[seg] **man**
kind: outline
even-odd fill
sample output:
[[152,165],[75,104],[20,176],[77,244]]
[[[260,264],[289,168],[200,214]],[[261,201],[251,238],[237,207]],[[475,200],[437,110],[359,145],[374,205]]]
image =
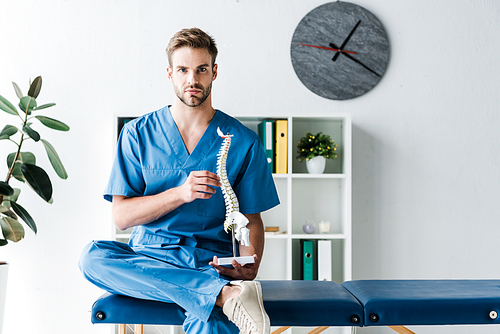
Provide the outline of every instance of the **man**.
[[[264,229],[260,213],[277,205],[279,201],[262,146],[256,134],[231,117],[212,107],[211,93],[212,83],[217,77],[217,48],[212,38],[198,28],[180,30],[170,41],[167,50],[169,64],[167,72],[177,98],[172,105],[138,118],[125,126],[118,142],[117,154],[104,197],[112,202],[112,214],[115,225],[121,230],[134,227],[129,245],[112,241],[94,241],[85,247],[80,260],[80,267],[86,278],[105,290],[138,298],[177,303],[186,310],[185,333],[240,333],[263,333],[270,333],[269,319],[262,305],[262,291],[259,283],[252,280],[256,277],[264,247]],[[240,210],[249,220],[250,246],[239,245],[239,255],[254,256],[255,263],[242,265],[233,260],[232,267],[217,266],[217,257],[232,256],[231,236],[223,230],[225,207],[219,178],[215,172],[217,156],[222,140],[217,134],[218,127],[225,133],[233,134],[227,165],[228,178],[239,200]]]

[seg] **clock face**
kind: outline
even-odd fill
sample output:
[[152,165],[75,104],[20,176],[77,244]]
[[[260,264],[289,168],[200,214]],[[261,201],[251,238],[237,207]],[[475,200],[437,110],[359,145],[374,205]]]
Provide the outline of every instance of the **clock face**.
[[291,56],[293,67],[297,75],[304,85],[313,92],[325,98],[336,100],[347,100],[360,96],[373,88],[380,80],[385,72],[389,57],[389,45],[386,33],[380,21],[369,11],[355,4],[344,2],[330,2],[315,8],[304,17],[298,25],[294,33],[291,44]]

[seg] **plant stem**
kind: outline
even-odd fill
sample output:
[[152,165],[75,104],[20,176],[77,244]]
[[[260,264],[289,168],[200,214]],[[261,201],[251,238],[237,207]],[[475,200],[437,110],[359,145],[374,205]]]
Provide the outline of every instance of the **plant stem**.
[[[12,175],[14,168],[15,165],[18,159],[21,154],[21,150],[24,139],[24,134],[22,130],[26,125],[28,119],[28,115],[30,103],[31,101],[31,96],[26,107],[25,115],[21,131],[21,137],[20,141],[18,145],[18,149],[14,158],[12,164],[9,169],[7,175],[5,182],[8,183]],[[3,196],[0,201],[0,204],[3,200]]]
[[16,163],[19,156],[20,156],[22,144],[24,139],[24,132],[21,136],[20,142],[18,146],[18,149],[14,158],[13,162],[8,171],[8,173],[5,182],[8,183],[12,175],[14,169],[15,163]]

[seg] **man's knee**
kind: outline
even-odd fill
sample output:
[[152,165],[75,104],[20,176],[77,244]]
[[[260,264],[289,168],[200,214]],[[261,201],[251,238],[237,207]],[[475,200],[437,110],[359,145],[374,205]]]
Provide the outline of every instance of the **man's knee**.
[[95,278],[97,274],[104,272],[108,266],[112,263],[115,258],[119,258],[122,255],[128,255],[133,253],[130,247],[126,244],[114,241],[98,241],[94,240],[85,246],[82,251],[79,262],[79,268],[86,278],[92,281],[91,278]]
[[83,248],[80,258],[79,263],[79,267],[81,271],[87,279],[90,277],[95,270],[95,267],[99,265],[99,249],[97,246],[98,241],[92,241]]

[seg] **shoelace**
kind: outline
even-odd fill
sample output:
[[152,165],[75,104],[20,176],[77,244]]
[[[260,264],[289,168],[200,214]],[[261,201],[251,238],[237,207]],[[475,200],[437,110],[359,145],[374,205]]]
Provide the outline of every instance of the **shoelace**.
[[246,311],[241,307],[241,303],[242,302],[238,301],[234,311],[233,314],[234,323],[236,324],[239,329],[245,333],[254,333],[257,329],[254,323],[251,318],[247,315]]

